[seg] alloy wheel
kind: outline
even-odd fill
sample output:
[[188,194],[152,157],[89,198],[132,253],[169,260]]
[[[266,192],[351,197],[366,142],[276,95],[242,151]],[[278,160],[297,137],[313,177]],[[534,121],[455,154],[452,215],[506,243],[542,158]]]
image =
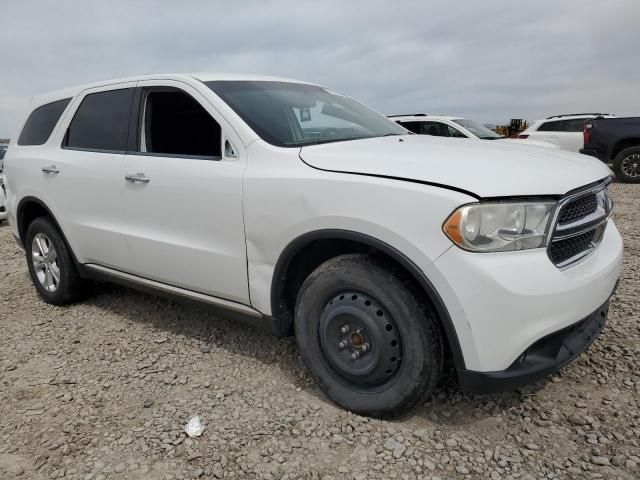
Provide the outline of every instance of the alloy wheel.
[[640,153],[634,153],[624,158],[621,164],[621,171],[627,176],[631,178],[637,178],[640,174]]
[[48,292],[56,292],[60,283],[60,267],[58,261],[56,249],[50,239],[44,233],[39,233],[34,236],[32,243],[32,261],[36,277],[44,289]]

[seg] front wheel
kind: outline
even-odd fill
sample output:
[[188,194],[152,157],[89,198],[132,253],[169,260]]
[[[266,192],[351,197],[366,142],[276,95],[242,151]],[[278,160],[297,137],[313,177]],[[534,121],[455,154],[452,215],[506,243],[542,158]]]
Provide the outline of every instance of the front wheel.
[[407,411],[432,392],[441,376],[444,352],[440,327],[434,313],[422,302],[406,278],[394,268],[365,255],[349,254],[333,258],[320,266],[305,280],[298,297],[294,321],[297,342],[304,360],[322,391],[337,404],[352,411],[373,416],[397,416]]
[[628,183],[640,183],[640,147],[638,146],[623,149],[615,158],[613,164],[613,169],[616,176],[621,182]]

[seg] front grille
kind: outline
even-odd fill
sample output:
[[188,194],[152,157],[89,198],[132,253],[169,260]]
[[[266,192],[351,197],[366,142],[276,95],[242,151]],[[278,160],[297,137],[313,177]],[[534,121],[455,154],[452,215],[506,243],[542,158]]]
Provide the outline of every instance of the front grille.
[[565,239],[556,241],[552,243],[549,252],[552,260],[556,265],[561,264],[592,247],[592,243],[595,236],[595,230],[591,230],[579,235]]
[[598,206],[598,198],[596,193],[590,193],[570,201],[563,207],[558,219],[558,223],[565,224],[581,219],[595,212]]
[[602,239],[612,205],[608,197],[606,189],[608,182],[604,182],[599,185],[571,195],[559,202],[555,223],[548,248],[548,256],[554,264],[560,268],[566,267],[578,261],[588,255],[599,244]]

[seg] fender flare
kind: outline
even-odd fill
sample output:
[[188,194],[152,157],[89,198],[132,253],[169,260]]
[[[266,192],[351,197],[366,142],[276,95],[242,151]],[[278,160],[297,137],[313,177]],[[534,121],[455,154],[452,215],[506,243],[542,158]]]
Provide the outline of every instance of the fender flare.
[[272,279],[271,296],[271,313],[274,318],[284,319],[286,315],[285,305],[280,301],[286,285],[286,273],[293,258],[299,251],[313,241],[322,240],[348,240],[360,243],[376,249],[389,256],[406,270],[418,283],[432,304],[440,320],[450,347],[456,369],[461,370],[465,368],[464,358],[454,325],[444,302],[431,282],[421,269],[405,255],[394,247],[374,237],[354,231],[335,229],[325,229],[306,233],[291,241],[284,249],[280,255],[275,266]]

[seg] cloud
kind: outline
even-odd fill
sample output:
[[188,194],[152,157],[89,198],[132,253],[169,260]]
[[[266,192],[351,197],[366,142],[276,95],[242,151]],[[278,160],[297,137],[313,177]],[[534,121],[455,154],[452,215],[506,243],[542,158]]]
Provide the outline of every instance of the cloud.
[[259,73],[298,78],[326,85],[355,97],[386,113],[420,112],[461,115],[484,122],[506,122],[512,117],[533,119],[552,114],[576,111],[603,111],[626,115],[640,114],[640,98],[636,93],[640,69],[636,51],[640,41],[637,19],[640,15],[640,3],[635,0],[618,0],[611,2],[539,1],[532,4],[490,1],[475,2],[381,1],[265,1],[245,2],[187,1],[94,1],[90,0],[40,1],[4,0],[2,10],[4,20],[0,36],[0,116],[0,137],[10,135],[32,96],[71,85],[144,73],[178,71],[211,71]]

